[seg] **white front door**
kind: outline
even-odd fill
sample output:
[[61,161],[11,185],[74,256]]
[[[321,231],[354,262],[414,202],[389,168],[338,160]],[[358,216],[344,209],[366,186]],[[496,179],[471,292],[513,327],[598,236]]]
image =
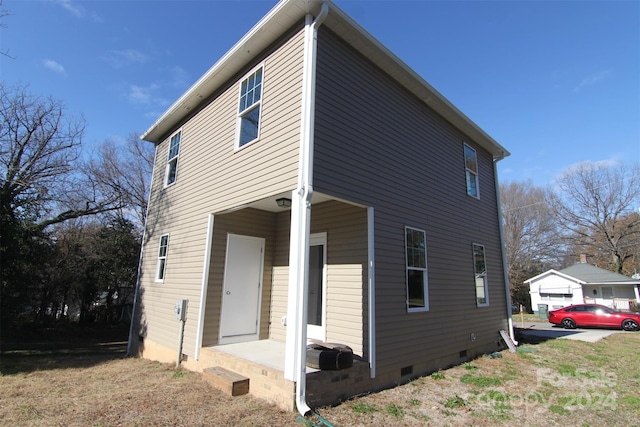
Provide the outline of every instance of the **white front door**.
[[255,340],[259,339],[259,318],[261,298],[263,263],[264,239],[256,237],[228,234],[222,298],[220,330],[220,344]]
[[326,336],[326,245],[326,233],[319,233],[310,235],[309,262],[309,275],[307,325],[307,338],[324,341]]

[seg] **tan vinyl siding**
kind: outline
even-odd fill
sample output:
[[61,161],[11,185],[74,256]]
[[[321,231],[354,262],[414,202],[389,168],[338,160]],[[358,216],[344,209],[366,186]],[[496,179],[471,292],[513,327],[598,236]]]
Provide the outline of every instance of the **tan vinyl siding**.
[[281,342],[286,342],[286,327],[281,324],[281,319],[287,316],[288,296],[289,255],[291,211],[287,211],[277,214],[277,231],[272,276],[273,278],[271,300],[271,312],[269,338]]
[[[343,43],[329,30],[321,28],[318,43],[318,54],[314,184],[315,190],[375,208],[376,316],[377,364],[380,373],[415,364],[426,358],[433,360],[498,341],[498,330],[506,327],[505,289],[501,258],[492,156],[373,65]],[[408,314],[406,307],[404,236],[405,225],[426,230],[430,311]],[[476,308],[472,251],[472,242],[484,245],[486,250],[490,306]],[[480,200],[467,196],[463,152],[464,141],[477,150],[478,155]],[[477,340],[470,340],[472,332]]]
[[219,337],[220,313],[226,256],[227,238],[229,233],[247,236],[260,237],[265,239],[264,261],[262,287],[262,299],[260,315],[260,327],[259,338],[264,339],[268,338],[272,275],[275,244],[275,234],[276,214],[253,209],[245,209],[236,212],[215,216],[212,250],[209,274],[205,315],[205,324],[203,336],[203,346],[217,345]]
[[367,271],[367,220],[366,209],[337,202],[327,202],[312,206],[311,223],[311,233],[327,232],[327,310],[326,341],[346,344],[352,347],[355,354],[365,356],[363,352],[365,341],[363,324],[366,317],[363,304],[363,295],[366,295]]
[[[297,177],[303,58],[303,37],[300,31],[265,53],[263,62],[252,65],[264,64],[264,81],[260,136],[259,140],[239,150],[234,150],[239,88],[243,75],[227,85],[200,110],[181,126],[182,134],[176,181],[173,185],[163,188],[169,138],[158,144],[143,256],[140,297],[143,320],[140,334],[155,342],[170,348],[175,348],[179,324],[172,311],[177,298],[188,298],[189,302],[183,352],[191,356],[194,351],[207,236],[208,215],[291,190],[296,187]],[[154,282],[159,237],[163,234],[170,234],[167,261],[167,268],[164,283]],[[268,317],[264,317],[262,325],[268,328]],[[209,332],[206,338],[211,341],[213,335]]]
[[[356,354],[363,356],[366,342],[364,320],[366,316],[366,308],[362,300],[366,294],[367,274],[367,222],[366,209],[338,202],[327,202],[313,205],[311,212],[311,233],[327,233],[327,286],[326,341],[350,345]],[[285,341],[286,329],[279,324],[281,317],[286,315],[287,307],[289,231],[290,214],[281,214],[278,220],[278,238],[274,271],[271,326],[271,338],[280,341]]]

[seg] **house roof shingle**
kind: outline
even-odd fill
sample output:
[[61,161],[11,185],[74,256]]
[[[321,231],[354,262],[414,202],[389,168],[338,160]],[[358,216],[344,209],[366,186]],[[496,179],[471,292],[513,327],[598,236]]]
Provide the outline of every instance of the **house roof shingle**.
[[621,283],[636,284],[640,284],[640,280],[635,280],[624,275],[606,270],[587,263],[577,263],[558,272],[575,278],[583,282],[590,284]]

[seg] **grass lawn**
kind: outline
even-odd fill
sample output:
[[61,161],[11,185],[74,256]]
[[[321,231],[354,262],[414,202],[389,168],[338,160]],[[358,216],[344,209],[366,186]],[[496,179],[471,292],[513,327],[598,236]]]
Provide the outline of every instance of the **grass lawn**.
[[[559,339],[521,346],[517,353],[501,352],[498,357],[483,357],[456,367],[440,371],[398,387],[350,400],[334,407],[319,408],[318,413],[336,426],[392,426],[445,425],[505,426],[510,425],[639,426],[640,421],[640,334],[621,332],[595,343]],[[206,384],[199,374],[144,360],[125,357],[127,329],[93,329],[67,328],[43,330],[27,334],[15,334],[19,339],[3,338],[1,345],[0,372],[0,424],[20,426],[305,426],[295,413],[288,413],[251,396],[229,397]],[[320,425],[317,418],[310,418],[306,423]]]

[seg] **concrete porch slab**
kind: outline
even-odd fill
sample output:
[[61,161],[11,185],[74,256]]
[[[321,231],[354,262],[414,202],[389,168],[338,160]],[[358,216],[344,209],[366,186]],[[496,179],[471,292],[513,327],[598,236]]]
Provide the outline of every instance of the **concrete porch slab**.
[[261,364],[280,371],[284,371],[285,357],[285,344],[283,343],[271,340],[259,340],[240,343],[221,345],[214,347],[216,350],[256,363]]

